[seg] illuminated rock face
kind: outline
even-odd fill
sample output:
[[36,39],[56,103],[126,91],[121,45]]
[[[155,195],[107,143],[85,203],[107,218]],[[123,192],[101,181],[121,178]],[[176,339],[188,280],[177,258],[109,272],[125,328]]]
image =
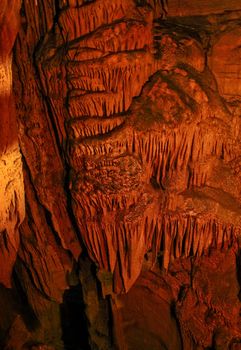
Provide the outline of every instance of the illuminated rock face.
[[[238,1],[203,1],[201,5],[191,1],[168,1],[148,0],[58,0],[23,0],[21,12],[21,26],[14,53],[14,91],[17,110],[18,135],[24,160],[25,194],[21,188],[22,179],[16,133],[6,131],[16,123],[6,104],[11,93],[10,40],[0,42],[10,44],[0,51],[9,53],[2,57],[0,88],[4,96],[2,100],[5,127],[0,142],[3,161],[0,165],[4,185],[0,189],[0,204],[8,214],[0,219],[2,241],[6,245],[8,234],[11,238],[10,258],[0,251],[5,284],[12,278],[12,291],[7,291],[0,286],[0,342],[5,337],[6,349],[91,349],[196,350],[212,348],[234,350],[240,346],[240,255],[239,240],[241,225],[240,161],[241,157],[240,136],[240,6]],[[26,196],[26,217],[20,228],[20,243],[14,272],[11,276],[17,243],[13,238],[24,213],[20,199]],[[14,6],[14,0],[1,7]]]
[[[37,54],[37,61],[42,85],[58,124],[65,124],[67,144],[66,154],[71,171],[69,184],[74,214],[89,255],[100,270],[99,276],[109,272],[113,277],[113,290],[118,293],[128,291],[140,274],[145,254],[151,251],[154,265],[158,254],[163,253],[163,268],[168,269],[170,261],[185,256],[201,256],[211,248],[220,248],[233,242],[240,233],[240,191],[234,187],[236,176],[232,166],[240,156],[239,129],[237,118],[230,112],[215,88],[215,80],[211,76],[207,82],[208,71],[205,67],[205,53],[199,41],[183,33],[179,38],[163,29],[163,23],[161,19],[154,24],[155,11],[147,3],[139,8],[134,1],[121,0],[108,2],[100,1],[66,6],[60,11],[54,31],[47,34]],[[111,293],[111,289],[106,288],[102,280],[104,293]]]
[[0,232],[0,245],[2,253],[0,257],[0,282],[7,286],[10,286],[11,273],[13,265],[15,261],[19,243],[18,230],[20,224],[23,220],[25,212],[24,193],[23,178],[21,156],[18,143],[14,104],[12,97],[12,49],[17,33],[19,21],[18,16],[20,8],[20,1],[12,1],[10,2],[2,0],[0,3],[0,24],[1,28],[0,39],[0,113],[1,117],[0,138]]
[[[143,214],[147,206],[143,186],[149,180],[144,173],[140,157],[132,152],[132,144],[135,137],[133,128],[125,128],[130,118],[125,114],[130,108],[134,97],[139,96],[145,83],[158,69],[160,63],[150,52],[153,48],[153,37],[152,33],[153,13],[148,6],[137,8],[134,1],[118,1],[110,2],[98,1],[78,8],[68,8],[61,12],[58,21],[63,37],[68,39],[52,53],[50,43],[57,40],[58,31],[46,38],[44,45],[38,53],[42,83],[46,88],[46,93],[50,98],[52,107],[57,119],[61,116],[56,111],[62,106],[62,119],[65,114],[65,123],[68,142],[68,156],[71,172],[70,186],[74,213],[84,241],[91,256],[100,270],[108,271],[114,274],[114,289],[118,292],[128,290],[140,273],[143,257],[147,249],[147,243],[143,233],[145,217],[138,219],[139,213],[133,214],[137,218],[132,221],[131,217],[125,223],[123,209],[130,216],[129,208],[135,206],[137,201],[144,201],[142,206]],[[57,79],[60,73],[63,79]],[[105,136],[103,141],[97,140]],[[97,20],[91,20],[92,16]]]

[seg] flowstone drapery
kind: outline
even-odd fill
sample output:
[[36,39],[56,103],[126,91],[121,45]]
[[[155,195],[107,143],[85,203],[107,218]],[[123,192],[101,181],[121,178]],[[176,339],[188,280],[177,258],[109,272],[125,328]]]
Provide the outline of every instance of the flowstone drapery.
[[[241,214],[240,169],[241,165],[240,128],[241,103],[240,90],[240,40],[241,3],[237,1],[207,1],[145,0],[92,0],[23,0],[20,13],[17,1],[2,1],[0,8],[0,103],[1,110],[0,147],[0,249],[0,346],[6,350],[47,349],[117,349],[174,350],[238,349],[240,345],[240,244]],[[13,53],[13,67],[11,61],[13,44],[19,24],[19,33]],[[15,97],[16,121],[12,102],[12,93]]]
[[[218,94],[214,81],[205,65],[205,53],[199,41],[185,34],[168,33],[163,27],[163,19],[156,21],[154,26],[155,11],[147,4],[138,7],[134,1],[110,1],[98,1],[80,5],[69,5],[61,10],[54,28],[47,34],[36,55],[41,82],[58,129],[65,125],[67,147],[65,151],[70,170],[69,184],[74,214],[89,255],[100,270],[99,276],[113,275],[113,287],[116,292],[128,291],[140,274],[145,254],[152,251],[153,265],[159,253],[163,253],[163,267],[168,270],[169,261],[184,256],[196,255],[201,256],[212,247],[219,248],[232,243],[239,233],[240,216],[236,214],[240,211],[239,193],[229,185],[237,180],[231,166],[239,156],[240,150],[238,125],[236,120]],[[218,179],[217,172],[222,174],[222,178]],[[227,209],[227,199],[231,204]]]

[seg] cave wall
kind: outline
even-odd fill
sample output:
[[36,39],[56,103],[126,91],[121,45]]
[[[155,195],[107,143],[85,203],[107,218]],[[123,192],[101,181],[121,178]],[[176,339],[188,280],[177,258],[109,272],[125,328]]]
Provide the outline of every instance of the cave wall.
[[[237,1],[208,2],[107,0],[85,1],[23,0],[20,11],[20,3],[2,1],[4,11],[0,12],[1,34],[1,70],[3,75],[0,101],[2,117],[1,138],[1,220],[1,283],[0,340],[4,349],[89,349],[174,349],[241,349],[240,308],[240,261],[239,240],[241,224],[240,159],[240,112],[241,104],[240,79],[241,3]],[[12,47],[18,29],[18,35],[13,52],[13,65],[11,70]],[[14,93],[15,109],[11,98]],[[13,89],[10,81],[13,73]]]
[[[12,50],[19,26],[19,22],[18,13],[20,9],[20,1],[1,1],[0,20],[1,25],[0,42],[0,100],[1,118],[0,141],[0,172],[1,176],[0,199],[0,233],[1,258],[0,281],[9,287],[11,286],[10,277],[19,243],[18,228],[24,217],[25,210],[22,166],[17,133],[15,110],[14,106],[12,88]],[[8,264],[4,264],[7,259]]]

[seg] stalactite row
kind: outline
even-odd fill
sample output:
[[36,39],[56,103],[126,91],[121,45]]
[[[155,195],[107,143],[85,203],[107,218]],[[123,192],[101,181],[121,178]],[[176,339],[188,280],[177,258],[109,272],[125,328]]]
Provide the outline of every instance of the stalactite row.
[[[174,172],[179,169],[185,169],[190,163],[194,164],[190,185],[199,186],[203,185],[206,183],[199,184],[194,180],[198,178],[195,175],[199,168],[203,169],[205,179],[205,171],[209,171],[208,159],[209,157],[221,158],[228,161],[235,157],[228,137],[222,139],[211,133],[208,134],[198,126],[192,128],[181,128],[168,132],[164,131],[160,134],[152,132],[139,138],[139,145],[132,145],[132,149],[138,150],[140,154],[142,161],[149,165],[149,167],[154,175],[158,184],[161,185],[161,184],[168,174]],[[138,136],[133,139],[138,141]]]
[[[69,96],[69,113],[71,118],[82,116],[96,117],[108,116],[124,112],[128,110],[131,104],[133,97],[139,95],[142,87],[156,67],[150,55],[145,53],[139,53],[130,53],[111,55],[99,61],[97,59],[94,63],[83,64],[72,62],[67,65],[67,79],[74,88],[80,88],[88,93],[84,95],[71,97],[71,93]],[[99,92],[98,89],[102,89],[105,91]],[[135,84],[132,83],[134,79]]]
[[[138,207],[138,201],[143,201],[143,198],[138,198],[137,194],[135,201],[133,193],[128,195],[132,197],[132,204],[128,200],[128,196],[125,197],[111,196],[104,198],[99,194],[80,195],[73,193],[73,197],[76,205],[75,212],[78,216],[78,221],[90,255],[97,265],[100,270],[109,271],[116,277],[112,282],[114,289],[118,291],[127,291],[139,274],[143,263],[144,256],[147,251],[152,252],[152,264],[154,265],[160,256],[162,267],[168,269],[170,262],[181,257],[187,257],[192,256],[197,257],[209,253],[210,249],[225,249],[231,246],[236,238],[240,233],[240,229],[236,228],[233,223],[226,222],[222,222],[222,218],[216,218],[209,215],[203,217],[199,217],[174,213],[173,215],[164,212],[152,211],[146,206],[142,207]],[[135,207],[136,213],[131,213],[132,207]],[[101,208],[101,213],[98,214],[98,208]],[[96,215],[100,215],[101,219],[98,220]],[[125,210],[130,213],[125,215]],[[128,220],[128,215],[131,216],[130,220]],[[119,276],[114,275],[118,272]],[[84,221],[81,217],[85,217]]]
[[124,117],[113,117],[111,118],[103,118],[100,120],[93,118],[86,120],[72,119],[68,125],[68,133],[69,139],[74,139],[72,140],[91,137],[95,136],[107,134],[124,123],[125,119]]
[[151,32],[147,27],[147,23],[135,20],[124,20],[107,26],[103,28],[98,29],[94,32],[86,36],[84,36],[78,40],[74,40],[73,44],[69,43],[69,48],[72,52],[73,57],[72,58],[77,61],[82,61],[78,58],[78,54],[81,49],[91,49],[95,51],[101,51],[103,57],[105,53],[116,52],[139,50],[149,46],[152,41]]
[[[123,154],[126,152],[132,152],[137,154],[144,163],[148,164],[150,171],[156,174],[156,179],[158,183],[163,179],[168,171],[187,167],[189,162],[197,163],[206,161],[208,157],[218,157],[230,162],[235,156],[235,151],[232,143],[227,135],[221,138],[214,133],[208,135],[205,129],[203,130],[200,125],[194,126],[190,128],[186,126],[180,127],[173,130],[168,130],[162,127],[157,122],[156,126],[159,130],[145,133],[137,132],[127,125],[119,131],[112,133],[104,142],[101,140],[83,140],[79,143],[74,144],[71,153],[71,158],[74,163],[83,154],[91,156],[106,156],[111,153],[113,155]],[[109,123],[115,123],[118,117],[114,119],[110,118]],[[102,120],[98,120],[96,127],[102,123]],[[105,122],[99,128],[104,128]],[[82,123],[86,126],[86,121]]]
[[61,29],[65,35],[65,41],[70,41],[92,32],[103,25],[110,24],[115,21],[122,19],[129,11],[134,10],[134,2],[126,0],[108,0],[104,2],[99,0],[90,4],[79,8],[69,8],[62,12],[59,19],[59,25]]
[[168,269],[169,262],[174,259],[183,256],[187,257],[190,256],[201,256],[206,253],[211,249],[221,249],[232,245],[234,239],[241,231],[236,231],[232,224],[227,225],[218,222],[214,219],[198,219],[194,217],[181,218],[169,217],[164,217],[162,224],[164,238],[163,239],[164,243],[160,245],[163,246],[163,266]]
[[[95,79],[108,90],[118,89],[118,83],[121,84],[121,79],[125,80],[132,74],[144,74],[144,72],[141,73],[141,68],[143,71],[143,68],[148,69],[155,62],[151,54],[144,51],[134,51],[130,52],[122,52],[115,54],[111,54],[105,57],[85,63],[81,63],[74,61],[67,63],[67,76],[68,82],[75,78],[88,77],[94,80]],[[127,78],[125,78],[125,74],[127,74]],[[97,83],[93,81],[93,85]],[[113,68],[113,63],[115,65]],[[92,86],[90,90],[92,90]]]

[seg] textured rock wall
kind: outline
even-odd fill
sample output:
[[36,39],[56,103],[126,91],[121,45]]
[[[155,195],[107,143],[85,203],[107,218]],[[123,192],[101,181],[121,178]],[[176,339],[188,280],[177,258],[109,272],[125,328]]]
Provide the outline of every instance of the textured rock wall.
[[14,262],[15,261],[19,243],[18,231],[19,225],[23,221],[25,211],[22,167],[21,156],[19,149],[14,104],[12,97],[12,50],[19,26],[19,20],[18,16],[20,8],[20,1],[6,1],[2,0],[0,3],[1,8],[0,13],[0,101],[1,124],[0,131],[0,179],[1,183],[0,190],[0,245],[1,249],[0,264],[0,282],[6,286],[10,286],[11,273]]
[[[219,247],[227,241],[231,242],[239,234],[240,216],[235,214],[240,210],[239,194],[234,191],[230,182],[235,182],[235,175],[230,167],[239,156],[240,148],[238,127],[235,117],[231,114],[215,88],[215,80],[208,71],[207,54],[202,46],[202,41],[190,36],[187,29],[177,33],[167,32],[164,19],[156,21],[155,30],[157,35],[153,35],[155,11],[146,3],[139,8],[134,1],[98,1],[80,6],[72,5],[61,10],[57,18],[57,23],[51,32],[46,35],[36,55],[42,87],[50,100],[50,108],[59,126],[64,122],[67,142],[66,154],[70,172],[69,186],[72,198],[73,211],[83,239],[89,254],[100,270],[113,274],[114,292],[128,291],[140,273],[144,256],[150,250],[153,254],[153,264],[161,246],[163,251],[163,266],[167,269],[171,259],[192,254],[200,256],[212,246]],[[215,65],[218,48],[217,44],[210,59],[218,71],[220,65]],[[224,178],[218,180],[216,174],[221,172],[221,168],[226,170]],[[232,208],[225,208],[227,197],[233,204]]]
[[[8,317],[0,310],[0,336],[7,349],[40,349],[42,344],[60,350],[64,348],[105,349],[239,349],[241,336],[239,309],[240,269],[239,241],[241,222],[240,162],[241,157],[240,136],[240,10],[240,2],[202,2],[111,0],[86,1],[82,0],[24,0],[20,12],[21,25],[14,53],[14,89],[20,145],[23,158],[26,205],[26,217],[20,228],[20,244],[16,261],[13,253],[10,258],[0,254],[5,278],[12,290],[0,289],[0,297],[9,301]],[[4,210],[11,208],[11,222],[15,230],[23,217],[23,208],[18,200],[10,206],[4,198]],[[2,170],[13,177],[18,173],[6,161]],[[18,193],[23,197],[22,177],[17,176]],[[5,74],[4,91],[12,91]],[[11,127],[15,124],[8,112],[5,119]],[[7,71],[7,59],[4,59],[3,72]],[[2,138],[5,149],[9,138]],[[9,181],[4,174],[2,184]],[[16,142],[16,132],[10,134]],[[9,242],[2,234],[3,243]]]

